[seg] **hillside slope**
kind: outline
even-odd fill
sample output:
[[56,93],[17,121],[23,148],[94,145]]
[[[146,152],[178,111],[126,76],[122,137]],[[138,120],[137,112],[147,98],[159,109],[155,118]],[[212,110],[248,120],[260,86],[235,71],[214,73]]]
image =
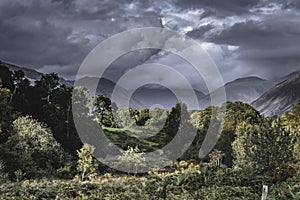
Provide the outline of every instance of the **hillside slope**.
[[258,110],[263,114],[266,116],[278,115],[282,115],[285,112],[291,109],[293,105],[296,101],[300,99],[300,72],[296,73],[294,73],[290,78],[276,85],[265,93],[259,98],[252,103],[251,105]]
[[[270,88],[275,84],[273,81],[269,81],[258,77],[246,77],[244,78],[240,78],[233,81],[225,84],[226,97],[227,101],[233,102],[240,101],[246,103],[250,103],[259,97],[266,91]],[[221,94],[219,93],[222,88],[220,88],[210,93],[212,94],[207,94],[200,102],[201,108],[204,108],[210,105],[210,95],[214,95]]]

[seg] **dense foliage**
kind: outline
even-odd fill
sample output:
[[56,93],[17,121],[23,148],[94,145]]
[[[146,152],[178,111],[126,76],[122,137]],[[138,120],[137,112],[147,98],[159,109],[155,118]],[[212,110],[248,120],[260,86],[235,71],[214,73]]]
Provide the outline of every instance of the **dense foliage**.
[[[230,200],[234,199],[238,200],[243,199],[251,200],[256,199],[260,199],[261,193],[261,186],[268,183],[269,177],[255,175],[246,171],[236,170],[230,169],[210,168],[183,162],[177,164],[167,171],[152,171],[142,177],[123,175],[116,175],[108,173],[101,176],[90,181],[62,180],[29,180],[18,183],[11,183],[0,186],[0,199],[10,199],[10,197],[22,197],[22,199],[125,199],[187,199],[214,200],[225,199]],[[300,198],[300,193],[299,186],[300,178],[299,175],[282,182],[275,183],[270,189],[269,199],[291,200]]]
[[55,174],[57,169],[65,166],[70,160],[70,156],[64,152],[59,143],[54,139],[52,134],[50,130],[46,126],[31,118],[27,116],[25,117],[20,117],[13,122],[13,130],[7,141],[4,146],[4,154],[6,154],[7,159],[5,160],[8,171],[13,172],[18,170],[23,172],[26,178],[33,178],[46,176],[50,176]]
[[[265,118],[249,105],[241,102],[228,102],[220,107],[209,107],[202,111],[188,111],[185,104],[179,102],[170,110],[164,110],[159,108],[138,110],[133,108],[119,108],[108,98],[102,95],[90,98],[89,91],[81,87],[72,88],[60,83],[59,77],[55,74],[42,75],[40,79],[31,84],[22,71],[10,71],[1,65],[0,75],[0,199],[10,199],[16,197],[24,199],[126,199],[260,199],[262,184],[270,185],[269,197],[275,199],[300,199],[300,150],[299,136],[300,132],[300,103],[294,105],[294,109],[280,117]],[[120,156],[116,164],[132,168],[144,162],[144,152],[154,151],[166,145],[177,135],[182,142],[196,132],[196,137],[185,153],[182,148],[175,149],[184,155],[166,169],[153,169],[147,174],[128,174],[120,172],[103,165],[91,156],[95,147],[81,143],[74,124],[73,115],[82,118],[90,118],[103,129],[108,139],[116,145],[124,150],[124,155]],[[213,150],[204,158],[199,158],[199,150],[210,126],[214,126],[220,119],[212,115],[213,108],[218,112],[223,108],[227,109],[222,131],[217,137],[218,141]],[[72,101],[77,106],[72,113]],[[87,131],[94,131],[92,126]],[[72,91],[75,95],[72,100]]]
[[234,153],[235,157],[235,166],[243,168],[249,168],[254,170],[258,173],[269,173],[276,177],[278,170],[283,170],[289,173],[289,166],[294,162],[292,145],[293,138],[290,133],[283,128],[278,121],[271,122],[265,118],[263,121],[255,125],[251,125],[244,123],[238,126],[236,133],[237,137],[233,144]]

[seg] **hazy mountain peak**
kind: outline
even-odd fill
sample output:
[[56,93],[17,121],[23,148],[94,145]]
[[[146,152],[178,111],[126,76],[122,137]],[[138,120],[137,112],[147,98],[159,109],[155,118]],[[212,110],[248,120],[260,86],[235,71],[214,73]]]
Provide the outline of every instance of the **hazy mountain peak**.
[[230,83],[241,82],[256,81],[268,81],[259,77],[253,76],[248,76],[250,77],[246,77],[238,78],[231,82],[227,83],[228,85]]

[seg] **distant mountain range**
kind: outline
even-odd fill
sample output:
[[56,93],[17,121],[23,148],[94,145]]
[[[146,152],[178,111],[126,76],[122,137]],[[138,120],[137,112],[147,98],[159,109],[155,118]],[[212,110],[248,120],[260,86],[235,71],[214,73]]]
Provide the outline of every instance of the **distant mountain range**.
[[[126,96],[133,91],[128,91],[123,87],[118,85],[121,92],[117,94],[117,97],[119,101],[117,105],[121,107],[128,106],[125,104],[129,101],[125,101],[126,99],[130,99],[129,106],[132,107],[139,109],[147,107],[148,108],[155,106],[168,109],[172,107],[179,101],[174,93],[168,89],[163,87],[154,87],[153,83],[139,88],[135,91],[131,97]],[[98,86],[96,90],[96,94],[99,94],[107,96],[111,98],[111,96],[116,85],[113,81],[108,79],[102,78],[99,81]],[[76,85],[80,85],[89,88],[99,79],[95,77],[84,77],[76,81]],[[204,97],[206,95],[199,91],[195,90],[194,91],[199,102]],[[188,97],[189,91],[176,89],[176,93],[180,93],[183,97]],[[190,101],[192,99],[186,98],[186,100]]]
[[[225,84],[225,88],[227,100],[233,102],[240,101],[250,104],[259,111],[267,116],[276,115],[282,115],[285,111],[290,110],[292,106],[300,97],[300,72],[295,72],[286,76],[271,80],[267,80],[256,77],[250,77],[240,78]],[[139,109],[147,107],[159,106],[168,109],[175,105],[178,100],[174,93],[168,89],[163,87],[154,87],[150,84],[140,88],[135,91],[130,99],[129,106],[135,108]],[[112,80],[101,78],[98,84],[95,94],[101,94],[110,97],[116,85]],[[26,77],[33,83],[41,77],[42,73],[33,70],[3,62],[0,64],[12,70],[20,70],[24,71]],[[218,94],[220,88],[210,94],[205,94],[199,90],[194,90],[200,105],[200,110],[212,104],[210,102],[210,95]],[[95,77],[84,77],[76,81],[77,85],[85,85],[88,87],[99,79]],[[118,86],[121,92],[117,96],[121,103],[123,99],[128,99],[128,95],[130,92],[120,86]],[[60,82],[68,86],[72,86],[74,82],[60,77]],[[187,101],[190,101],[189,96],[189,91],[179,89],[176,91],[187,97]],[[128,105],[124,104],[118,106],[122,107]]]
[[[183,97],[184,97],[184,101],[189,105],[190,105],[189,109],[195,109],[198,107],[197,106],[193,104],[193,100],[191,96],[190,95],[191,91],[190,90],[178,89],[173,93],[172,91],[166,88],[157,88],[141,87],[135,91],[132,97],[134,99],[136,99],[143,103],[146,107],[154,107],[159,105],[159,107],[166,108],[168,109],[174,106],[176,103],[182,101],[178,98]],[[205,94],[199,91],[194,89],[194,93],[198,101],[198,102],[205,97]],[[176,94],[181,96],[177,97]]]

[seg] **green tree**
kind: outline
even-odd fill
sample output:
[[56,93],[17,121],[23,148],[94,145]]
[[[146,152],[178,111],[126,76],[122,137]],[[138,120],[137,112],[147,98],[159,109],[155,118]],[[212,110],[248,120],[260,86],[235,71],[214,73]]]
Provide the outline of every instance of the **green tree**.
[[36,86],[36,89],[39,91],[42,98],[41,100],[46,102],[49,103],[50,103],[52,93],[60,86],[59,79],[58,75],[54,73],[50,73],[52,74],[46,74],[41,76],[40,80],[39,80],[35,82]]
[[177,133],[180,125],[182,110],[183,112],[187,112],[187,110],[186,105],[181,103],[177,103],[174,107],[172,107],[170,112],[167,118],[164,126],[163,131],[168,134],[172,137]]
[[85,88],[80,86],[80,87],[77,86],[73,88],[73,97],[72,101],[73,101],[72,105],[74,106],[73,109],[73,115],[77,116],[75,117],[78,118],[87,117],[89,113],[89,102],[90,102],[89,98],[90,94],[88,90],[88,89]]
[[144,108],[140,110],[139,116],[138,125],[143,126],[145,125],[150,118],[150,109],[148,108]]
[[95,149],[94,147],[88,144],[84,144],[82,148],[79,150],[77,152],[79,158],[78,161],[77,170],[79,174],[80,180],[83,181],[87,179],[91,179],[95,177],[96,175],[96,170],[97,166],[93,160],[93,159],[92,155]]
[[233,155],[235,159],[234,162],[235,166],[241,168],[248,168],[254,170],[258,173],[269,173],[275,175],[277,168],[285,168],[289,164],[293,163],[293,153],[292,142],[293,138],[289,132],[285,130],[278,120],[272,122],[272,121],[268,119],[264,119],[258,124],[251,125],[246,122],[241,123],[238,127],[236,133],[236,138],[232,145],[233,147]]
[[35,120],[28,116],[24,117],[20,117],[13,122],[13,132],[9,138],[5,145],[6,153],[8,158],[6,162],[8,170],[11,176],[14,171],[20,170],[25,173],[27,178],[32,178],[46,176],[54,176],[57,169],[62,167],[70,161],[69,155],[64,152],[59,143],[57,143],[52,134],[49,128],[48,128],[43,124]]
[[1,64],[0,65],[0,77],[2,84],[3,87],[9,89],[11,91],[15,90],[14,89],[13,73],[9,70],[10,69],[6,67]]
[[217,144],[216,143],[215,149],[222,151],[225,155],[223,159],[223,163],[229,166],[232,166],[233,162],[232,152],[232,148],[231,144],[235,139],[235,134],[237,126],[242,122],[245,122],[249,124],[257,124],[262,117],[260,116],[259,112],[249,105],[245,103],[240,102],[236,102],[232,103],[231,102],[228,102],[222,106],[226,106],[226,115],[225,120],[222,131],[219,137]]
[[[212,115],[211,114],[213,109],[216,109],[216,107],[208,106],[210,107],[208,107],[202,111],[198,112],[193,112],[190,116],[190,120],[189,120],[192,126],[197,129],[197,134],[192,143],[192,144],[185,155],[186,159],[192,159],[199,160],[199,152],[203,142],[208,129],[211,122],[211,120],[215,120],[217,119],[212,119]],[[208,157],[203,160],[208,161],[209,161],[209,157]],[[214,124],[213,122],[212,125]]]
[[13,120],[14,116],[13,109],[9,101],[10,97],[10,90],[6,88],[3,88],[1,84],[1,78],[0,80],[0,133],[1,131],[0,138],[0,144],[4,143],[7,139],[8,136],[11,129],[11,124]]
[[[76,155],[76,150],[79,149],[82,144],[77,133],[74,122],[73,118],[72,101],[72,93],[74,90],[75,96],[75,102],[79,102],[83,99],[86,101],[88,93],[82,89],[76,88],[70,88],[59,82],[59,78],[56,74],[52,73],[53,74],[47,74],[42,76],[40,80],[36,81],[36,84],[33,88],[29,89],[30,96],[29,99],[31,109],[28,114],[48,125],[51,129],[53,133],[55,139],[61,144],[64,149],[73,155]],[[81,105],[76,107],[77,111],[73,114],[79,114],[79,113],[87,115],[88,111],[87,102],[85,101],[86,105],[82,106]],[[82,97],[84,98],[80,100],[78,99]],[[84,109],[79,111],[80,108]],[[78,96],[83,95],[80,97]]]
[[[169,122],[172,128],[172,131],[176,130],[176,132],[169,132],[170,139],[173,139],[174,137],[178,137],[177,142],[179,143],[175,146],[180,146],[183,148],[178,148],[173,150],[174,152],[182,154],[181,159],[193,159],[192,154],[190,155],[189,149],[193,143],[195,134],[197,133],[197,129],[190,123],[190,115],[187,108],[187,105],[183,103],[177,103],[175,107],[171,110],[170,114],[175,114],[175,118],[171,117],[171,120],[175,120],[173,122]],[[165,124],[168,124],[168,120],[167,123]],[[174,142],[176,145],[175,141]]]
[[137,109],[131,108],[125,108],[125,107],[117,110],[116,115],[116,122],[119,127],[131,127],[138,124],[139,119],[139,113]]
[[53,119],[48,115],[52,116],[54,111],[55,107],[52,102],[53,93],[60,87],[59,81],[59,77],[55,74],[54,73],[50,74],[46,74],[41,76],[40,80],[35,81],[35,85],[30,92],[30,100],[29,98],[31,109],[29,114],[38,119],[46,123],[51,127],[51,126],[48,122],[52,123],[51,122]]
[[[198,130],[198,134],[194,143],[199,149],[210,126],[214,126],[220,122],[218,118],[212,118],[212,111],[217,112],[223,112],[222,106],[226,108],[226,114],[224,123],[222,129],[221,134],[218,135],[218,140],[214,148],[215,149],[223,152],[225,155],[222,161],[228,166],[232,166],[232,159],[233,161],[232,152],[232,148],[231,144],[235,139],[235,134],[237,126],[242,122],[246,122],[250,124],[254,124],[258,122],[261,118],[260,113],[249,105],[241,102],[234,102],[236,103],[227,102],[220,107],[216,107],[208,106],[205,110],[198,112],[193,113],[191,116],[191,122]],[[209,158],[207,156],[206,160]]]
[[65,86],[66,85],[61,85],[60,87],[54,90],[51,96],[51,104],[47,107],[50,109],[50,113],[48,110],[48,117],[44,120],[51,128],[53,132],[54,137],[62,146],[66,150],[71,153],[75,155],[76,150],[80,148],[82,144],[78,135],[76,129],[73,118],[72,105],[72,93],[73,89]]
[[32,95],[31,93],[32,87],[30,86],[30,82],[29,80],[25,78],[25,75],[23,71],[19,70],[20,71],[14,71],[12,76],[14,85],[14,90],[13,90],[11,95],[10,102],[12,102],[14,108],[23,115],[28,114],[31,112],[30,97]]
[[96,96],[91,100],[91,104],[93,109],[93,113],[95,114],[96,120],[101,126],[108,127],[116,127],[113,114],[112,104],[111,100],[107,97],[103,95],[99,95],[101,96]]
[[295,139],[294,142],[294,156],[297,163],[298,169],[300,172],[300,101],[296,102],[291,111],[286,113],[281,117],[282,123],[286,130],[290,131],[293,135]]
[[207,131],[207,130],[209,126],[210,120],[211,120],[212,110],[215,107],[210,106],[204,109],[204,110],[199,112],[195,112],[191,115],[191,119],[190,120],[192,124],[193,125],[198,129],[200,130]]
[[148,125],[153,127],[162,128],[164,125],[168,117],[168,111],[160,108],[155,108],[151,110],[149,110],[149,115],[150,119],[148,120],[147,121],[145,125]]

